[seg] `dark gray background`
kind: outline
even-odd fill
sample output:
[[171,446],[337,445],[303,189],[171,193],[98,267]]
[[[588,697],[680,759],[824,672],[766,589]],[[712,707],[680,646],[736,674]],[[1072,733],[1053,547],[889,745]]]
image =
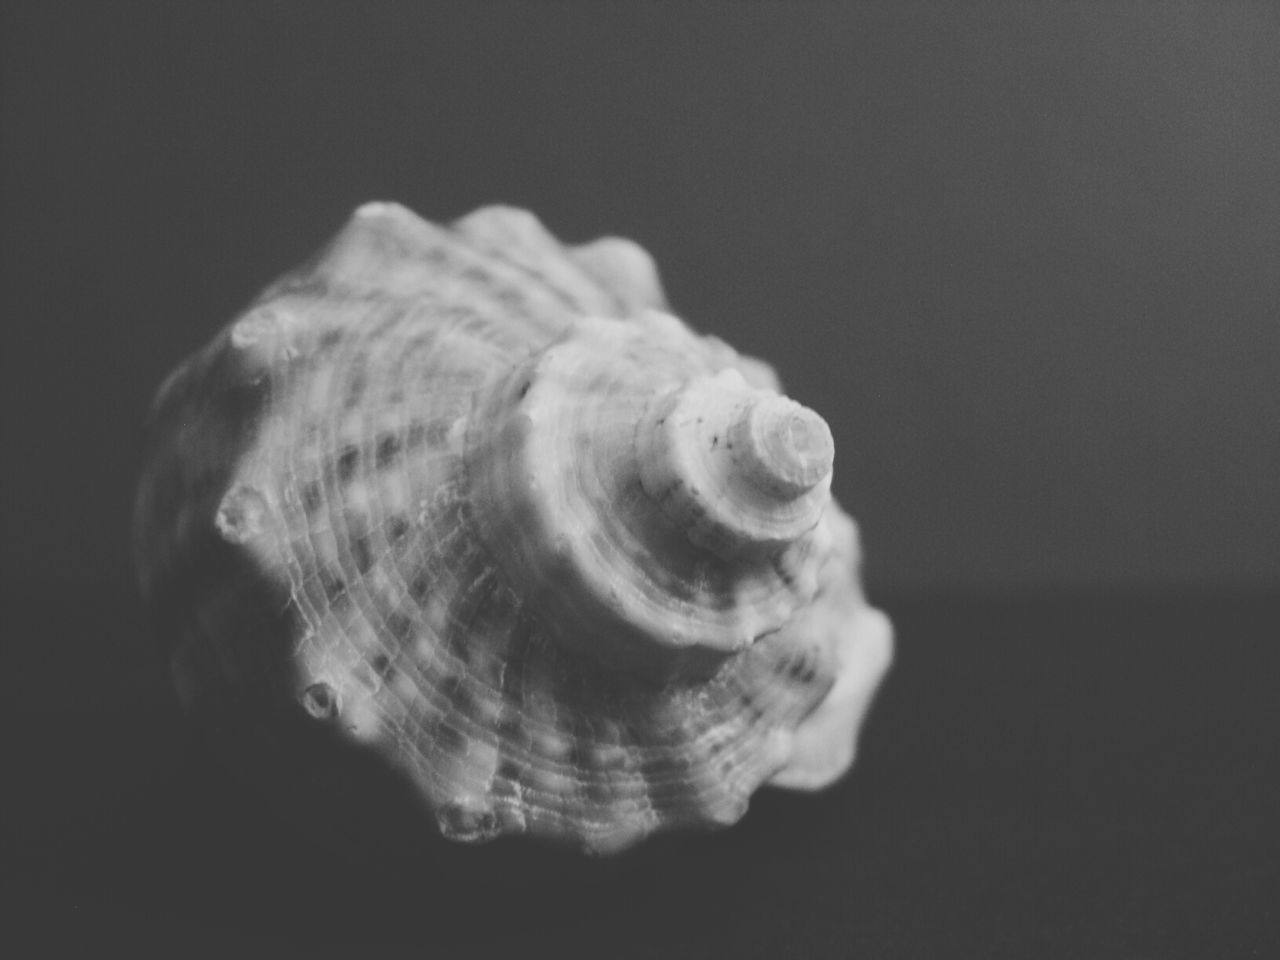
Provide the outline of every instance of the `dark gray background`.
[[[3,320],[3,659],[0,663],[0,939],[76,956],[122,944],[136,954],[352,953],[475,956],[1033,958],[1280,957],[1278,710],[1280,588],[1280,16],[1269,3],[685,3],[61,2],[0,2],[0,316]],[[863,524],[873,598],[894,620],[898,650],[848,778],[819,797],[760,791],[742,824],[602,864],[499,844],[354,871],[335,861],[327,840],[272,819],[182,717],[148,635],[127,559],[126,532],[146,407],[161,377],[269,281],[320,245],[358,202],[395,198],[436,220],[497,200],[528,206],[570,242],[612,232],[639,239],[657,258],[676,309],[698,326],[776,363],[794,395],[826,415],[838,440],[836,492]]]
[[1054,585],[1275,584],[1280,567],[1280,19],[1269,4],[1213,4],[279,3],[127,3],[6,3],[3,18],[4,563],[6,577],[130,585],[124,538],[146,402],[164,373],[274,276],[318,246],[359,201],[394,198],[437,220],[495,200],[530,207],[568,241],[614,232],[637,239],[656,256],[676,309],[697,326],[776,363],[793,395],[826,415],[838,441],[836,492],[863,524],[872,587],[908,591]]

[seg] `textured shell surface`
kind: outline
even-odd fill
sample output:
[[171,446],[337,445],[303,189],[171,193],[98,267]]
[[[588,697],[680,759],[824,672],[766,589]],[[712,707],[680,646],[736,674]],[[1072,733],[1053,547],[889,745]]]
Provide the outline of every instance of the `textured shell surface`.
[[[223,745],[294,812],[314,804],[325,826],[358,838],[365,827],[340,819],[381,817],[376,797],[352,814],[362,771],[386,771],[401,784],[416,818],[405,828],[467,841],[521,833],[611,853],[665,828],[733,824],[761,784],[810,790],[833,783],[852,763],[859,728],[891,658],[891,625],[862,596],[856,526],[830,497],[834,447],[823,419],[782,395],[773,370],[671,315],[649,254],[622,238],[564,246],[526,211],[493,206],[439,227],[392,203],[365,204],[315,258],[279,280],[164,381],[155,401],[134,515],[134,558],[180,696]],[[326,775],[331,750],[355,757],[356,766]]]

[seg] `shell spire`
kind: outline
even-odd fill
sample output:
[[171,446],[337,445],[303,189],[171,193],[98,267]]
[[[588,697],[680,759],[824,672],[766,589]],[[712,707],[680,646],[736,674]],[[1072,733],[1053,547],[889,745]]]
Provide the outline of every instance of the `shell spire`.
[[660,677],[708,675],[727,657],[780,627],[817,589],[817,566],[810,561],[824,550],[818,522],[829,497],[830,437],[820,418],[774,393],[750,387],[735,368],[709,369],[697,363],[697,337],[671,315],[649,313],[628,322],[583,318],[555,343],[501,381],[473,418],[468,443],[468,473],[484,503],[482,537],[522,596],[539,609],[553,639],[608,666]]
[[738,370],[728,369],[689,383],[654,404],[636,436],[645,489],[693,540],[728,560],[750,554],[776,554],[815,526],[828,500],[834,449],[829,429],[819,416],[785,397],[748,387]]
[[653,262],[639,246],[617,237],[566,248],[526,211],[488,207],[441,228],[394,204],[367,204],[314,260],[276,282],[221,334],[167,379],[157,398],[134,521],[135,557],[184,701],[215,730],[234,764],[254,768],[274,803],[328,835],[345,827],[356,846],[378,846],[369,823],[393,820],[369,778],[391,777],[419,802],[390,840],[422,834],[422,810],[443,836],[470,841],[523,832],[602,852],[619,850],[660,829],[733,823],[761,783],[813,790],[839,777],[852,761],[857,730],[890,659],[891,627],[861,596],[856,527],[830,496],[835,445],[823,418],[782,395],[771,367],[693,330],[668,312]]

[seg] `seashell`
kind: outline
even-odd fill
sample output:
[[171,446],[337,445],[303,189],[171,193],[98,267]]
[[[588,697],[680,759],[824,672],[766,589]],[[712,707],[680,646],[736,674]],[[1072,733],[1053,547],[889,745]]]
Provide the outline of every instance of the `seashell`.
[[[856,526],[831,498],[832,436],[820,416],[781,395],[773,370],[669,314],[652,260],[638,245],[617,238],[564,247],[528,212],[492,206],[440,228],[393,204],[363,205],[319,256],[269,287],[243,314],[169,376],[157,395],[133,521],[136,564],[183,702],[208,722],[212,737],[288,799],[289,817],[359,793],[361,778],[385,770],[413,797],[413,830],[466,841],[523,833],[610,853],[666,828],[733,824],[761,784],[813,791],[839,778],[852,762],[858,729],[891,657],[890,624],[861,594]],[[323,775],[336,749],[355,756],[360,774]],[[342,815],[327,812],[315,820],[336,831]],[[367,823],[344,825],[357,844]],[[359,816],[380,819],[376,798]]]

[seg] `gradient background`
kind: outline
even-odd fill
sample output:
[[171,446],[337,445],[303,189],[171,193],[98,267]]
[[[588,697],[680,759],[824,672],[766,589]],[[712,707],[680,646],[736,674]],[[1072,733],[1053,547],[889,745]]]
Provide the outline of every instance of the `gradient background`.
[[[446,220],[494,201],[529,207],[568,242],[613,233],[642,242],[656,258],[675,310],[699,328],[776,364],[791,394],[823,414],[837,439],[836,494],[861,523],[871,591],[900,624],[901,659],[866,766],[872,807],[917,810],[918,821],[896,821],[902,836],[934,838],[938,861],[922,848],[880,848],[899,896],[868,938],[884,944],[972,934],[975,954],[995,956],[991,940],[958,917],[1008,910],[1043,938],[1018,939],[1019,955],[1165,956],[1140,944],[1203,904],[1157,877],[1224,877],[1221,929],[1238,931],[1249,892],[1280,886],[1258,787],[1276,768],[1221,765],[1275,733],[1273,640],[1280,636],[1280,18],[1271,3],[6,3],[0,13],[0,221],[3,315],[3,578],[17,641],[6,656],[16,749],[41,771],[20,807],[53,836],[73,822],[91,850],[98,834],[72,798],[104,789],[116,809],[148,809],[130,778],[160,777],[154,755],[191,748],[159,732],[137,703],[158,703],[160,674],[144,670],[126,534],[143,421],[154,387],[180,358],[204,342],[262,286],[327,240],[356,204],[398,199],[428,219]],[[974,848],[928,832],[978,801],[947,794],[945,815],[918,805],[947,785],[995,783],[1040,859],[996,861],[994,887],[956,867]],[[1190,820],[1213,817],[1235,853],[1178,859],[1166,837],[1179,816],[1141,790],[1142,771],[1188,799]],[[1134,791],[1124,814],[1098,813],[1082,847],[1053,818],[1076,816],[1074,783]],[[52,880],[89,886],[53,839],[16,847]],[[1123,849],[1145,821],[1168,828],[1117,858],[1121,887],[1098,886],[1095,853]],[[1029,766],[990,771],[991,756],[1023,757],[1047,779],[1020,795]],[[916,926],[911,904],[953,905],[951,920]],[[937,873],[978,900],[952,899],[911,879]],[[965,741],[938,739],[936,723],[970,718]],[[95,739],[76,712],[116,711]],[[1092,922],[1045,905],[1089,900]],[[802,872],[799,855],[765,841],[765,853]],[[1065,887],[1027,885],[1067,862]],[[864,899],[884,894],[884,874],[860,877]],[[1076,757],[1039,770],[1042,749]],[[116,760],[106,744],[142,739]],[[1142,598],[1193,597],[1158,609]]]
[[395,199],[438,221],[495,200],[529,207],[567,241],[614,233],[637,239],[655,255],[677,313],[778,366],[791,393],[828,417],[838,444],[836,491],[864,526],[872,586],[917,589],[1059,584],[1174,585],[1280,579],[1280,17],[1267,4],[488,4],[8,4],[4,24],[3,134],[5,571],[129,583],[121,546],[146,404],[159,379],[273,277],[311,252],[365,199]]

